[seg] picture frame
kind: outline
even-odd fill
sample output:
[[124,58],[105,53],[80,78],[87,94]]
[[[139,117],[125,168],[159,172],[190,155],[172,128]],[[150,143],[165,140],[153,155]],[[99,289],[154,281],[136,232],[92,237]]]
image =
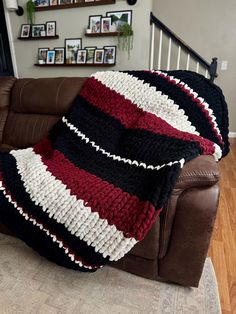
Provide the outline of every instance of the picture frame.
[[46,36],[56,36],[56,21],[47,21],[46,24]]
[[58,64],[64,64],[65,60],[65,51],[64,47],[56,47],[54,48],[55,52],[55,62],[53,63]]
[[84,2],[95,2],[95,0],[84,0]]
[[31,29],[30,24],[22,24],[21,26],[20,37],[22,38],[26,38],[30,37],[30,33]]
[[91,33],[100,33],[101,31],[101,23],[102,15],[91,15],[93,16],[89,16],[89,27],[87,28],[91,29]]
[[111,17],[102,17],[101,20],[101,31],[102,33],[106,33],[111,31],[112,19]]
[[52,6],[58,5],[58,0],[49,0],[49,5]]
[[77,58],[77,64],[85,64],[87,59],[87,50],[85,49],[80,49],[79,51],[78,49]]
[[104,49],[96,49],[94,53],[94,64],[103,64],[104,62],[104,51],[105,53]]
[[104,51],[104,64],[115,64],[116,62],[116,55],[117,47],[115,46],[105,46],[103,47]]
[[66,64],[73,64],[77,63],[77,53],[79,49],[82,49],[82,38],[69,38],[65,39],[65,60]]
[[58,0],[58,5],[62,5],[71,4],[73,3],[73,0]]
[[109,17],[111,17],[111,23],[114,30],[119,31],[119,28],[123,25],[127,23],[130,25],[132,25],[132,10],[124,10],[122,11],[118,11],[106,12],[106,16]]
[[94,63],[94,59],[95,49],[96,51],[97,47],[84,47],[86,48],[83,48],[87,50],[86,61],[87,64],[92,64]]
[[48,49],[47,54],[46,64],[54,64],[55,62],[55,50],[49,50]]
[[41,34],[41,32],[44,32],[45,35],[45,24],[33,24],[32,27],[31,33],[32,37],[39,37],[43,36]]
[[42,64],[46,64],[47,58],[47,51],[51,49],[47,48],[38,48],[38,63]]
[[49,6],[50,2],[49,1],[51,0],[35,0],[34,3],[35,1],[35,6],[38,7]]

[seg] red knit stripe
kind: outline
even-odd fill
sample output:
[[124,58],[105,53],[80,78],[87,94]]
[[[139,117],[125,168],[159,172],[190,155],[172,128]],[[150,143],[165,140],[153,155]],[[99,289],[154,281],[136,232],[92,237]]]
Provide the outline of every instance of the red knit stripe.
[[221,136],[217,131],[213,122],[212,118],[209,114],[209,113],[205,108],[201,101],[192,94],[184,85],[177,83],[175,79],[173,77],[173,79],[167,75],[162,74],[164,73],[160,73],[149,71],[147,69],[147,72],[153,73],[161,77],[166,80],[173,85],[175,85],[188,95],[191,99],[192,101],[196,103],[199,108],[200,106],[202,113],[203,111],[208,121],[212,128],[212,130],[217,138],[218,138],[221,144],[224,145],[224,143]]
[[[61,152],[52,149],[51,144],[48,138],[34,147],[34,151],[38,154],[40,154],[43,162],[51,173],[71,190],[71,194],[76,195],[77,199],[81,199],[84,200],[86,206],[89,206],[93,212],[98,212],[100,219],[106,219],[110,225],[115,225],[117,229],[123,232],[125,237],[133,237],[137,240],[141,240],[144,236],[160,212],[160,210],[156,210],[154,206],[149,202],[140,201],[138,197],[125,192],[106,181],[82,169],[75,167]],[[50,160],[44,155],[44,151],[51,152]]]
[[[16,200],[14,198],[6,187],[4,183],[3,176],[1,172],[0,173],[0,180],[2,183],[2,185],[5,189],[6,194],[11,197],[12,201],[16,203],[18,208],[22,208],[24,214],[27,214],[30,218],[34,219],[37,223],[42,225],[44,229],[48,230],[50,234],[51,235],[56,237],[58,241],[62,242],[65,249],[68,249],[68,251],[67,255],[72,254],[74,255],[74,259],[80,262],[85,266],[88,267],[92,267],[90,268],[95,269],[100,268],[100,266],[92,265],[83,260],[80,256],[76,255],[74,251],[70,249],[70,248],[63,240],[63,239],[57,236],[53,230],[53,232],[41,221],[40,221],[34,217],[32,213],[27,212],[27,210],[26,210],[17,204]],[[17,212],[20,214],[21,214],[19,211]],[[51,239],[49,236],[48,237]]]
[[[125,127],[130,128],[135,128],[147,130],[157,134],[160,134],[168,136],[173,137],[187,141],[197,141],[203,150],[203,154],[209,155],[214,153],[215,151],[214,143],[208,140],[193,134],[187,132],[183,132],[176,129],[169,124],[167,122],[151,113],[147,112],[140,108],[139,108],[129,100],[104,85],[93,77],[87,80],[85,85],[80,94],[82,96],[91,104],[95,106],[107,114],[119,120]],[[93,93],[90,91],[93,90]]]

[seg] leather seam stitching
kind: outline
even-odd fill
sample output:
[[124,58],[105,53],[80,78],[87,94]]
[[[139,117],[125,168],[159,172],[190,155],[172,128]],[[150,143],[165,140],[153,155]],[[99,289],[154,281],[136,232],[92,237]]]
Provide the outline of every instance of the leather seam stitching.
[[62,85],[66,79],[64,78],[59,84],[57,89],[56,98],[56,109],[58,105],[58,103],[59,93]]

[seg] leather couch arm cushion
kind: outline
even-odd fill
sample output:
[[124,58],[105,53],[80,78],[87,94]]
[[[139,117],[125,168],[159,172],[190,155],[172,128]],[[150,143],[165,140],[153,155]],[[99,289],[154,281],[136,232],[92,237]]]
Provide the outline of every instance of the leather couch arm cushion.
[[189,188],[198,187],[211,186],[218,182],[220,177],[218,166],[213,156],[202,155],[186,163],[183,168],[174,189],[184,190]]

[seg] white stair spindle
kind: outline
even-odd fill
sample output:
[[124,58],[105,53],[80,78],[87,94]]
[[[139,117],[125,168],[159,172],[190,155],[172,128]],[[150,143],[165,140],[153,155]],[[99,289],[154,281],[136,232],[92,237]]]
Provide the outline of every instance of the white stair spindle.
[[155,25],[156,24],[152,23],[151,36],[151,44],[150,59],[150,64],[149,68],[152,72],[153,69],[154,59],[154,55],[155,39]]
[[190,54],[188,54],[187,57],[186,70],[189,70],[190,58]]
[[199,62],[197,62],[196,67],[196,73],[199,73]]
[[160,71],[161,67],[161,62],[162,48],[162,37],[163,33],[161,29],[160,31],[159,44],[158,60],[158,68]]
[[177,63],[177,70],[179,70],[180,66],[180,60],[181,50],[181,46],[178,46],[178,50]]
[[169,39],[168,53],[167,64],[167,71],[171,70],[170,69],[170,66],[171,52],[172,39],[170,37]]

